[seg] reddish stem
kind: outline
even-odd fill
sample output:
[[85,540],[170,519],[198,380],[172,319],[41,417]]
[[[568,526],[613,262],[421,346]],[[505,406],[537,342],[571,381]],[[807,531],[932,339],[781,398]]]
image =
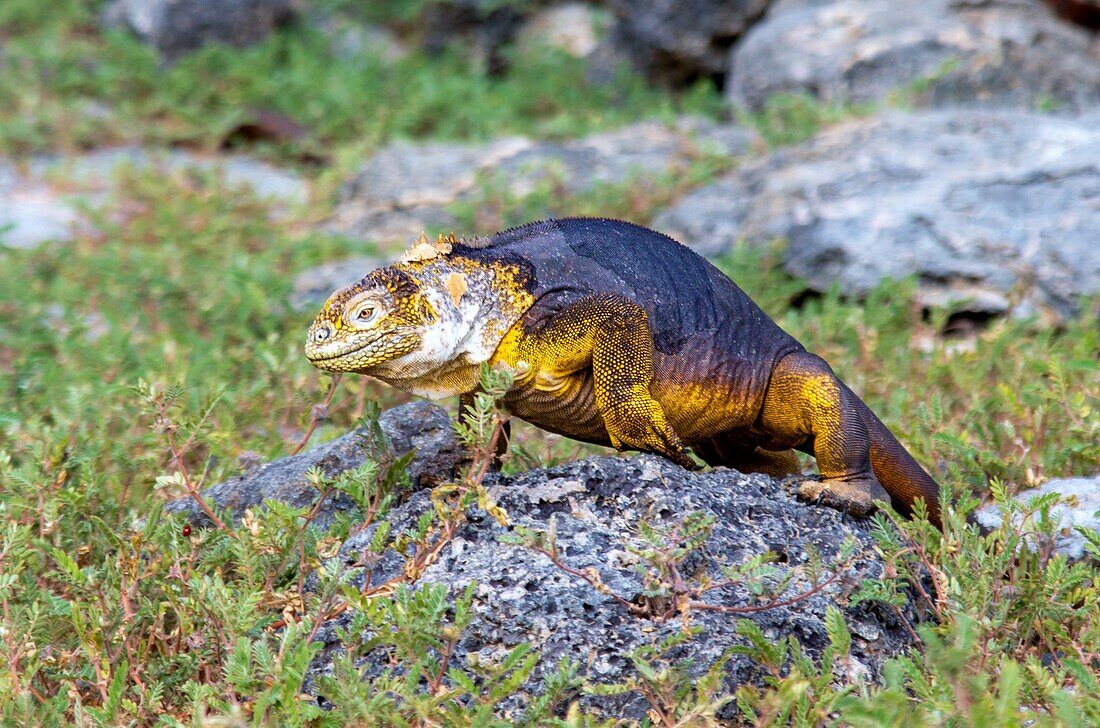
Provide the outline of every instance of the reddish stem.
[[316,405],[312,408],[310,422],[306,432],[290,454],[292,456],[297,455],[305,446],[309,441],[320,422],[327,417],[328,410],[341,377],[340,372],[333,375],[328,389],[322,403]]

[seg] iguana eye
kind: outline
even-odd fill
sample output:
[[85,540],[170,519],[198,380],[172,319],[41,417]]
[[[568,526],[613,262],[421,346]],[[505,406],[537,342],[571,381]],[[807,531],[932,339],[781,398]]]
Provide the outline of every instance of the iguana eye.
[[360,304],[351,310],[351,314],[349,318],[349,322],[356,326],[363,326],[368,325],[374,321],[378,314],[379,308],[375,302]]

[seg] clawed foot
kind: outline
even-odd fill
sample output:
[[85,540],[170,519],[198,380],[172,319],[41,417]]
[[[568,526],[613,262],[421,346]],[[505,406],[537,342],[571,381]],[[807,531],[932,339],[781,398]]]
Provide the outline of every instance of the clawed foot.
[[697,470],[701,467],[690,457],[687,447],[668,423],[659,404],[651,399],[645,400],[640,398],[628,402],[633,406],[620,410],[609,408],[604,414],[605,423],[612,445],[617,449],[633,449],[660,455],[689,470]]
[[648,438],[630,442],[621,439],[613,445],[618,449],[634,449],[644,452],[648,452],[662,456],[686,469],[694,471],[702,469],[700,465],[692,459],[687,448],[675,433],[669,429],[664,432],[651,430]]
[[800,499],[821,504],[857,516],[867,516],[875,510],[874,500],[890,502],[890,496],[876,479],[866,479],[846,481],[837,479],[827,479],[822,481],[805,481],[799,487],[797,492]]
[[702,466],[695,462],[688,453],[687,449],[682,447],[678,450],[658,453],[684,468],[688,470],[695,471],[700,470]]

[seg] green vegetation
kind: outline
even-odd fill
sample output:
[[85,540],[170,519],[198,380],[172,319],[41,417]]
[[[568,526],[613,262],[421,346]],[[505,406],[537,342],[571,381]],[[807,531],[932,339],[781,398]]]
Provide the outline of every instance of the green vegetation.
[[[114,196],[72,242],[31,251],[0,250],[0,725],[196,725],[215,717],[234,725],[513,725],[493,716],[494,708],[515,695],[540,656],[522,645],[500,662],[455,671],[445,657],[470,618],[469,595],[400,584],[391,593],[367,599],[324,568],[313,592],[301,588],[356,524],[347,516],[324,535],[309,527],[310,512],[278,506],[226,527],[191,530],[161,510],[165,500],[234,474],[241,456],[280,457],[294,450],[311,429],[313,405],[324,400],[331,381],[305,362],[300,348],[310,315],[288,309],[293,273],[352,251],[354,242],[316,233],[299,212],[273,220],[266,205],[212,176],[122,172]],[[578,691],[650,694],[664,725],[712,725],[717,706],[734,704],[746,723],[814,725],[1095,725],[1100,719],[1100,570],[1022,547],[1053,536],[1049,498],[1021,514],[1020,523],[981,539],[954,516],[942,536],[923,522],[877,522],[877,541],[891,571],[885,579],[864,583],[857,597],[897,606],[912,592],[923,615],[919,649],[888,664],[884,685],[837,686],[847,664],[849,631],[838,612],[831,621],[832,648],[816,662],[790,637],[775,645],[742,621],[743,651],[771,672],[766,684],[724,695],[720,663],[693,683],[664,643],[632,656],[638,677],[621,685],[591,685],[573,662],[557,664],[523,717],[527,725],[616,726],[615,716],[587,715],[569,704]],[[679,108],[714,109],[713,95],[674,100],[633,81],[607,92],[582,88],[578,67],[519,57],[510,76],[492,79],[457,55],[384,64],[367,58],[334,63],[320,38],[295,28],[250,51],[208,50],[158,74],[154,58],[126,37],[102,37],[93,31],[94,3],[9,0],[0,6],[0,149],[22,153],[132,140],[217,145],[249,104],[279,108],[313,129],[319,148],[372,146],[394,136],[569,135]],[[738,250],[720,264],[789,331],[822,354],[944,482],[967,502],[996,484],[996,497],[1060,475],[1089,474],[1100,460],[1100,334],[1088,314],[1056,331],[1025,320],[998,321],[964,341],[942,337],[947,311],[925,315],[914,302],[912,285],[883,285],[861,304],[845,300],[835,291],[790,307],[801,286],[781,272],[777,250]],[[684,177],[597,191],[580,198],[559,198],[549,186],[520,199],[486,181],[487,219],[472,207],[460,212],[475,227],[516,221],[535,210],[644,218]],[[428,554],[472,503],[504,519],[482,488],[476,464],[402,540],[412,556]],[[318,687],[338,707],[328,713],[300,695],[321,618],[344,605],[354,607],[348,655]],[[342,379],[311,442],[334,437],[400,399],[393,392],[358,378]],[[315,474],[321,491],[342,490],[359,505],[359,518],[384,523],[389,493],[401,483],[403,463],[379,461],[331,482]],[[484,464],[500,415],[486,397],[463,433]],[[399,666],[364,683],[353,657],[380,643],[392,652]],[[575,454],[574,446],[527,430],[523,464]],[[654,594],[662,594],[661,565],[670,553],[653,533]],[[697,182],[721,168],[703,156],[688,174]]]
[[805,93],[782,93],[769,98],[761,111],[746,112],[741,115],[741,121],[755,129],[769,145],[775,147],[796,144],[808,139],[824,126],[869,113],[874,109],[871,104],[825,103]]
[[582,62],[554,52],[515,57],[507,74],[490,77],[478,63],[454,52],[430,60],[419,54],[390,62],[371,54],[338,56],[325,36],[307,27],[292,28],[249,50],[210,47],[162,68],[154,53],[123,33],[102,35],[95,31],[95,2],[71,0],[61,5],[30,0],[7,0],[0,9],[0,35],[4,59],[0,83],[0,152],[21,153],[135,141],[216,148],[258,108],[284,114],[310,130],[310,137],[280,151],[293,158],[294,152],[320,153],[343,144],[366,150],[395,137],[485,138],[498,134],[571,135],[649,117],[670,118],[677,112],[714,114],[721,107],[714,93],[694,93],[677,100],[647,87],[639,78],[624,73],[617,83],[598,87],[585,82]]
[[[870,101],[821,100],[806,92],[792,93],[788,92],[778,93],[768,98],[762,110],[740,113],[740,121],[754,128],[769,146],[776,147],[798,144],[810,138],[821,128],[847,120],[869,115],[884,108],[912,109],[934,84],[943,80],[959,66],[959,59],[949,59],[932,72],[918,77],[886,94],[882,99]],[[1036,106],[1041,110],[1052,111],[1057,104],[1048,98]]]

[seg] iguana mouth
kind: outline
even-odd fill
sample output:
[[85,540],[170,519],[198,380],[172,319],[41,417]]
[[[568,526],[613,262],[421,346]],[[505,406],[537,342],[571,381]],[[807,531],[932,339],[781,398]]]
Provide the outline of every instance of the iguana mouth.
[[379,336],[350,348],[344,348],[331,354],[306,350],[306,358],[311,362],[329,362],[335,360],[341,359],[361,351],[369,347],[378,341],[380,337]]
[[[360,333],[372,336],[368,340],[344,343],[342,348],[336,349],[330,341],[328,347],[307,343],[305,353],[308,360],[317,367],[334,371],[353,370],[363,373],[387,362],[410,352],[415,346],[405,346],[416,329],[408,326],[401,326],[382,330]],[[338,369],[330,368],[334,363],[347,364],[351,366]]]

